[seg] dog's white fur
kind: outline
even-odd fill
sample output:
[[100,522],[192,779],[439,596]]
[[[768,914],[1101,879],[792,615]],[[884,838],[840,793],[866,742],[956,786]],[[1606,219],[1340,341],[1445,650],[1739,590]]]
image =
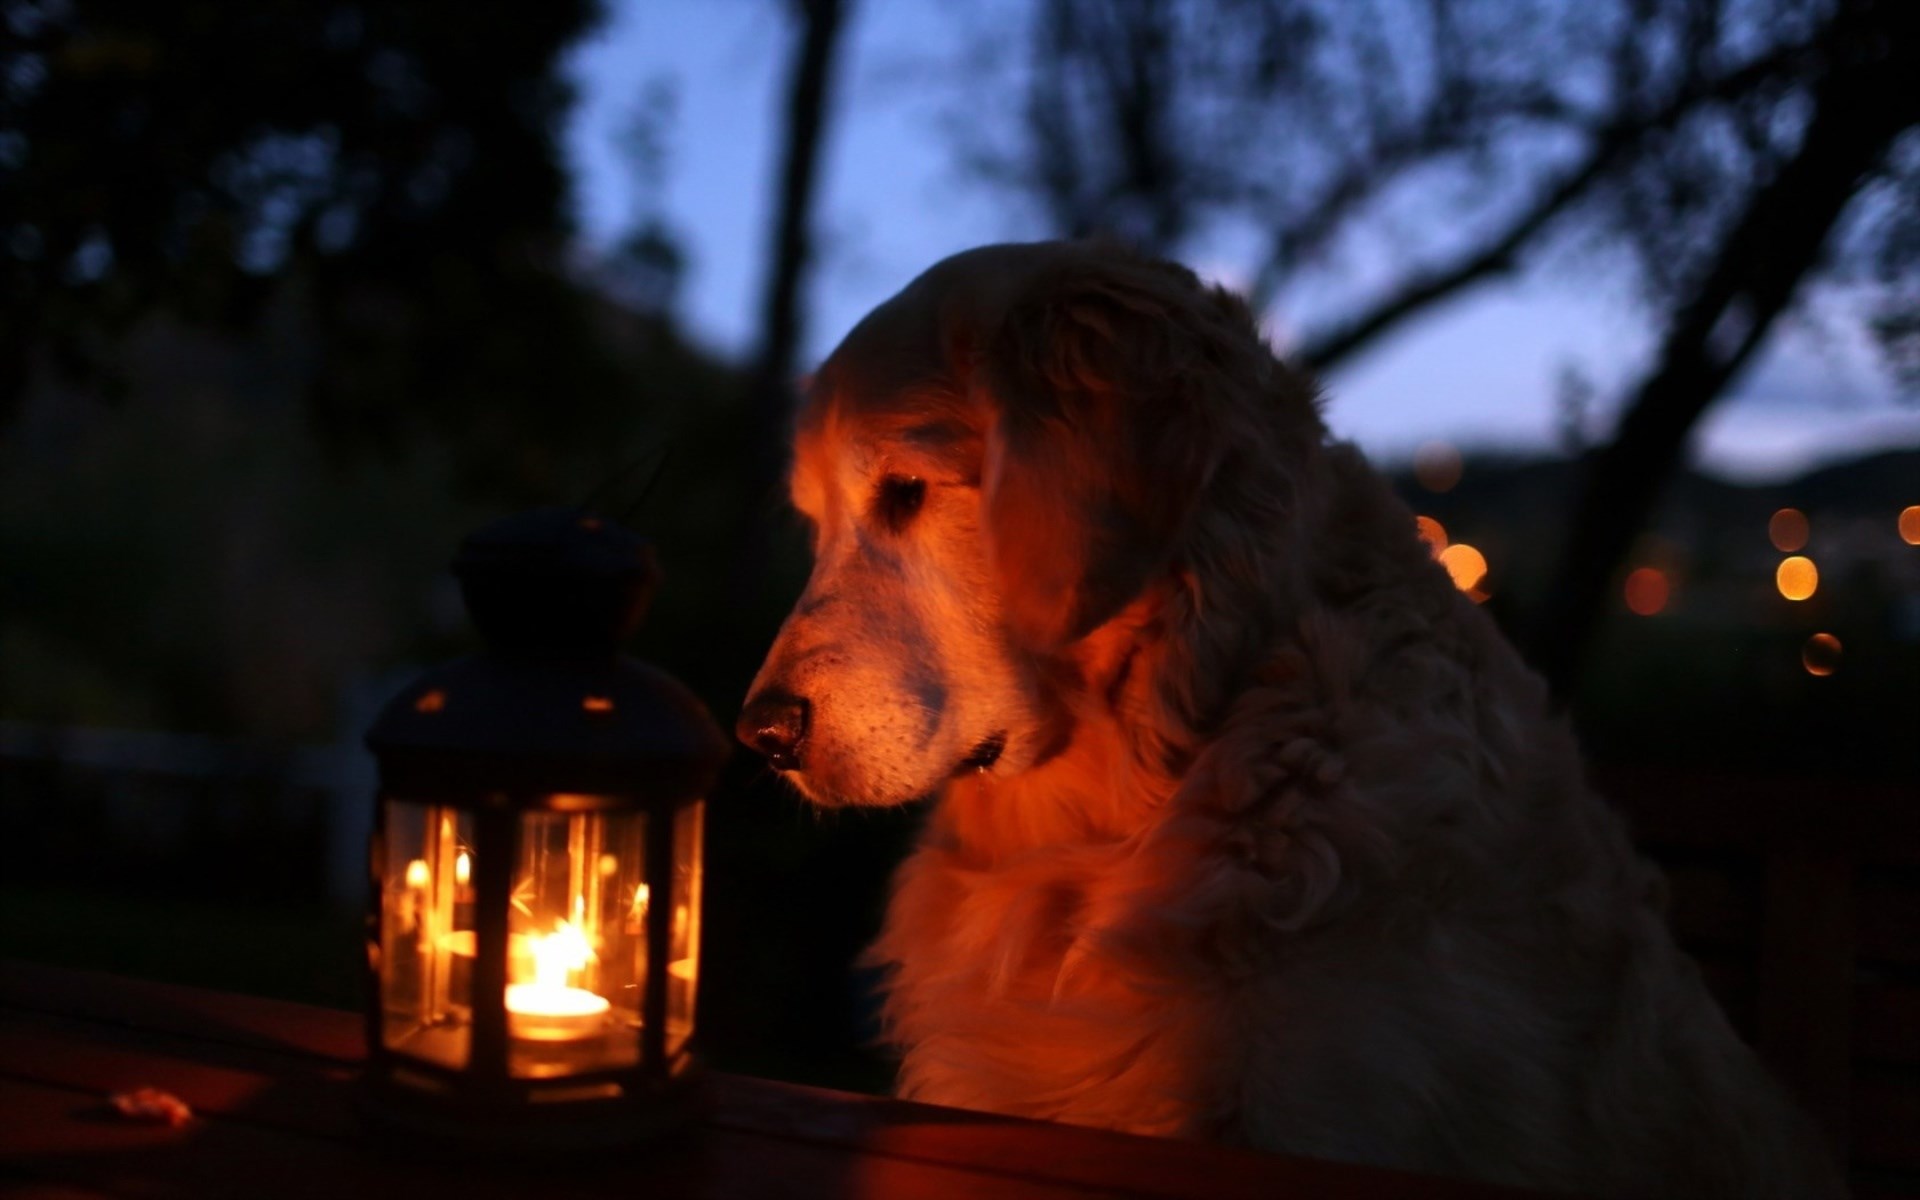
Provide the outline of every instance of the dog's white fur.
[[920,847],[902,869],[874,959],[890,967],[887,1028],[903,1053],[900,1093],[922,1101],[1594,1194],[1816,1198],[1840,1191],[1821,1143],[1738,1040],[1663,927],[1659,876],[1633,853],[1616,817],[1584,785],[1577,750],[1534,675],[1430,558],[1407,511],[1352,447],[1328,439],[1309,387],[1267,352],[1244,306],[1177,267],[1082,243],[987,247],[941,262],[859,325],[817,374],[797,428],[793,499],[815,523],[816,570],[754,685],[806,697],[812,717],[795,783],[820,803],[889,803],[937,795]]

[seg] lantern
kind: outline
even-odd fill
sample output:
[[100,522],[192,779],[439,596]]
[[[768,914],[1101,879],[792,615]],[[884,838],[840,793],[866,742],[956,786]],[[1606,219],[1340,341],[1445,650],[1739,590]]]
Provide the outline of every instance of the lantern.
[[481,653],[427,672],[390,701],[367,734],[381,774],[372,846],[365,1108],[379,1129],[418,1140],[448,1139],[488,1148],[616,1144],[643,1138],[682,1119],[696,1072],[692,1046],[700,924],[703,797],[728,753],[728,744],[698,699],[664,672],[620,655],[617,648],[640,622],[656,576],[648,542],[611,522],[580,509],[543,509],[505,518],[468,537],[453,563],[466,605],[487,646]]

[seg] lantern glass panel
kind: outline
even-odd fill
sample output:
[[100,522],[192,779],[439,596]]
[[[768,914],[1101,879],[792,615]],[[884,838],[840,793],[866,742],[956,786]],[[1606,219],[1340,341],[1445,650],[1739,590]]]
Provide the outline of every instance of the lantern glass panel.
[[700,935],[704,804],[696,802],[679,809],[674,818],[673,916],[669,955],[667,1015],[667,1052],[670,1057],[679,1053],[693,1032],[697,988]]
[[646,914],[651,895],[644,876],[646,815],[634,812],[528,812],[521,817],[518,859],[510,901],[508,986],[505,998],[510,1038],[509,1071],[516,1076],[537,1078],[637,1065],[645,978]]
[[382,877],[380,982],[384,1042],[389,1049],[453,1068],[464,1067],[469,1056],[472,958],[474,952],[471,813],[441,806],[390,799],[387,804]]

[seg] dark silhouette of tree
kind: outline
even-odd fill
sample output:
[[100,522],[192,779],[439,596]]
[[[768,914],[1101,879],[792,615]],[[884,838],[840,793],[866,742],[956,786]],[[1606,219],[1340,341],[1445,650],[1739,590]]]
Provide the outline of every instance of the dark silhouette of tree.
[[793,394],[796,358],[804,333],[804,288],[814,257],[814,212],[820,161],[843,33],[851,5],[847,0],[789,0],[800,27],[785,92],[783,137],[765,286],[761,301],[759,342],[748,385],[754,421],[752,450],[757,477],[769,486],[778,477]]
[[[1477,286],[1532,264],[1553,249],[1633,270],[1662,348],[1642,379],[1631,385],[1613,442],[1591,458],[1552,597],[1524,640],[1559,690],[1567,690],[1620,560],[1683,453],[1687,434],[1812,282],[1843,279],[1872,286],[1880,306],[1869,322],[1891,364],[1911,379],[1920,367],[1920,168],[1919,7],[1894,0],[1602,0],[1578,6],[1539,0],[1214,0],[1177,7],[1137,0],[1037,0],[1013,138],[994,141],[992,122],[964,128],[960,150],[973,169],[1030,197],[1059,233],[1110,232],[1161,252],[1177,252],[1205,237],[1252,246],[1248,292],[1256,307],[1282,310],[1313,285],[1340,284],[1348,299],[1298,338],[1293,357],[1323,371],[1363,353],[1390,331]],[[1359,242],[1389,249],[1396,263],[1356,289],[1341,258]]]
[[268,4],[154,4],[125,0],[0,0],[0,419],[38,379],[62,379],[112,394],[126,333],[157,317],[247,333],[265,313],[291,310],[309,342],[312,417],[339,447],[398,446],[425,432],[451,444],[476,479],[524,491],[551,483],[555,439],[612,435],[629,384],[601,345],[591,299],[565,273],[567,182],[554,141],[570,101],[558,58],[598,17],[594,0],[551,0],[535,5],[418,0],[371,4],[300,0]]

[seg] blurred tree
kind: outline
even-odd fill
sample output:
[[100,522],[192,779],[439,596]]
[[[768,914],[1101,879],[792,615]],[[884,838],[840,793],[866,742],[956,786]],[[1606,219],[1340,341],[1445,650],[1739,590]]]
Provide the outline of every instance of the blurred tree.
[[314,422],[336,447],[397,446],[424,432],[451,443],[467,484],[526,496],[550,488],[558,470],[554,444],[613,440],[629,386],[607,352],[589,297],[565,276],[567,184],[554,139],[571,100],[558,58],[597,18],[594,0],[554,0],[536,5],[419,0],[374,4],[297,0],[237,5],[96,0],[0,0],[0,420],[16,410],[33,380],[50,375],[115,394],[127,383],[119,347],[135,325],[160,313],[231,331],[249,330],[271,294],[296,296],[312,335],[309,399]]
[[1920,6],[1901,0],[1608,0],[1573,6],[1546,0],[1212,0],[1178,7],[1142,0],[1036,0],[1011,139],[978,121],[963,126],[960,151],[975,170],[1030,197],[1060,233],[1109,232],[1164,253],[1200,243],[1251,246],[1248,294],[1259,310],[1309,306],[1336,314],[1297,337],[1294,357],[1324,371],[1464,290],[1535,263],[1555,248],[1629,265],[1661,338],[1648,373],[1630,388],[1612,443],[1592,458],[1555,589],[1528,639],[1535,660],[1563,690],[1577,665],[1618,562],[1681,456],[1688,432],[1811,283],[1848,281],[1873,295],[1868,322],[1893,365],[1911,377],[1920,363],[1920,87]]
[[784,98],[784,125],[772,230],[761,309],[759,341],[748,387],[756,416],[754,453],[757,473],[768,485],[778,477],[793,394],[796,355],[804,334],[804,285],[813,262],[814,238],[813,224],[819,171],[840,51],[851,5],[849,0],[789,0],[799,27]]
[[618,140],[626,158],[633,189],[633,216],[628,230],[618,241],[602,274],[603,286],[624,304],[642,313],[667,314],[675,309],[688,262],[666,214],[665,189],[668,172],[668,136],[677,116],[678,91],[670,80],[655,79],[644,86],[635,109]]

